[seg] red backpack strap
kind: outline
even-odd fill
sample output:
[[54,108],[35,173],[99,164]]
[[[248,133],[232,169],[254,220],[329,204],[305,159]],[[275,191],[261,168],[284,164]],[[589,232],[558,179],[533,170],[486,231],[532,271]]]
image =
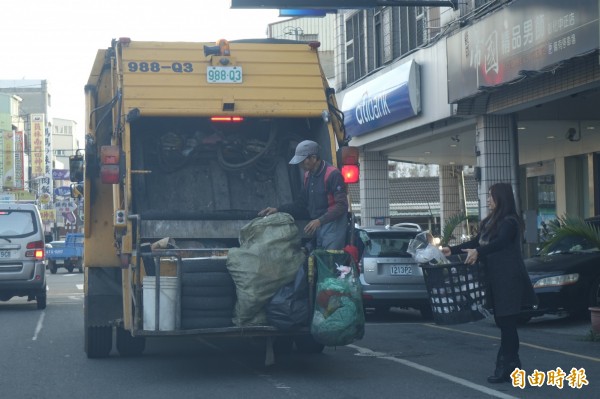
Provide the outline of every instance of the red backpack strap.
[[337,169],[337,168],[331,165],[328,165],[325,171],[324,178],[324,182],[326,186],[329,177],[333,171]]
[[[328,165],[325,172],[324,177],[324,183],[326,191],[327,189],[327,185],[328,179],[332,172],[338,169],[332,165]],[[328,204],[328,208],[331,209],[335,206],[335,202],[333,194],[329,193],[327,194]]]

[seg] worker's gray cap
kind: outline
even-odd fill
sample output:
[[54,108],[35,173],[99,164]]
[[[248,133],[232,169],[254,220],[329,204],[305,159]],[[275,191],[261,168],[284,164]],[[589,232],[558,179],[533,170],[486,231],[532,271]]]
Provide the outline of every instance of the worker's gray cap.
[[298,164],[305,160],[308,156],[313,155],[318,155],[320,149],[319,145],[315,142],[310,140],[306,140],[299,143],[296,148],[295,152],[295,156],[289,161],[289,164]]

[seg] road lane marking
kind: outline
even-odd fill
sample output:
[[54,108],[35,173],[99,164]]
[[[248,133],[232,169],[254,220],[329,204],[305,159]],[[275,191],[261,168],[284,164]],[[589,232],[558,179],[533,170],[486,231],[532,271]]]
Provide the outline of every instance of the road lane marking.
[[365,348],[351,344],[346,346],[356,350],[361,354],[366,354],[380,359],[389,360],[427,373],[447,380],[481,392],[494,397],[504,399],[518,399],[518,397],[508,395],[481,385],[476,384],[462,378],[451,375],[411,361],[390,356],[384,353],[371,351],[371,349]]
[[44,319],[45,317],[45,311],[42,311],[38,320],[32,340],[35,341],[37,340],[38,335],[40,332],[42,328]]
[[80,290],[83,290],[84,286],[83,284],[76,284],[76,288]]
[[[564,355],[583,359],[598,362],[600,362],[600,358],[588,356],[546,347],[541,346],[520,341],[520,345],[525,346],[536,349],[557,353]],[[465,331],[437,325],[433,324],[423,324],[423,325],[439,329],[471,335],[500,340],[499,337],[483,334]]]

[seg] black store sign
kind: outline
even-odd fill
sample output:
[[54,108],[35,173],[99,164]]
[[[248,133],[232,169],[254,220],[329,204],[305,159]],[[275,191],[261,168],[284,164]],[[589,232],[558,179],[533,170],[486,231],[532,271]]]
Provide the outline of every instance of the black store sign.
[[518,79],[528,71],[538,71],[561,61],[599,48],[598,0],[516,0],[505,8],[460,31],[447,39],[448,76],[449,103],[477,94],[480,88],[491,87]]

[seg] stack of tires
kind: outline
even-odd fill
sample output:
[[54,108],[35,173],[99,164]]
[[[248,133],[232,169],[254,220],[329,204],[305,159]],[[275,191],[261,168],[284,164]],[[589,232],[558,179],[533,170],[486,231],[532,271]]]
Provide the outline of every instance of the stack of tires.
[[236,292],[234,283],[226,267],[226,258],[191,258],[182,260],[181,329],[194,329],[228,327],[233,325],[232,320],[236,299]]

